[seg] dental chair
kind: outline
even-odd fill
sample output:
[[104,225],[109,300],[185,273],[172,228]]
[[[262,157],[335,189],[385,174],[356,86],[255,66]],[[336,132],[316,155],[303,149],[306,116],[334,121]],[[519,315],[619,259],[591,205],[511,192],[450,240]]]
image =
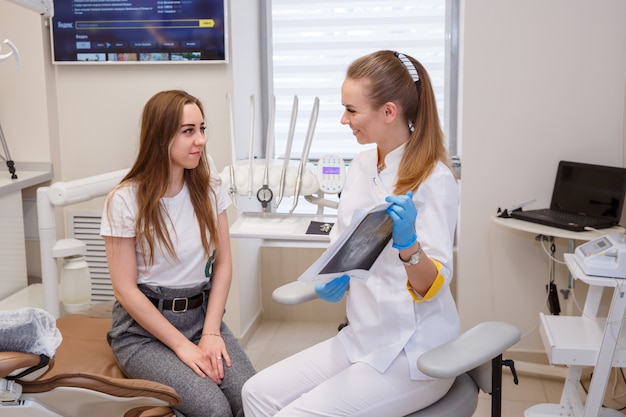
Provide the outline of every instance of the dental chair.
[[86,201],[106,195],[121,179],[128,170],[121,170],[72,181],[54,183],[49,187],[40,187],[37,191],[38,220],[42,266],[42,294],[45,310],[54,317],[63,340],[52,358],[31,353],[17,352],[0,352],[0,416],[5,417],[166,417],[175,415],[170,407],[180,403],[181,399],[173,388],[152,381],[126,378],[118,367],[112,352],[106,340],[106,334],[111,325],[110,312],[95,314],[71,314],[60,318],[59,285],[55,247],[57,242],[56,209]]
[[[410,414],[405,417],[472,417],[477,408],[479,390],[491,395],[491,417],[501,417],[501,396],[502,366],[509,366],[516,385],[518,381],[513,360],[503,360],[502,353],[519,341],[521,336],[519,330],[513,325],[503,322],[492,321],[481,323],[463,333],[455,339],[420,356],[416,367],[427,375],[438,378],[455,378],[455,382],[445,396],[435,403],[428,407]],[[313,286],[299,281],[293,281],[274,290],[271,298],[278,303],[292,305],[304,303],[318,298]]]
[[0,352],[0,416],[5,417],[166,417],[175,415],[170,406],[180,403],[181,399],[173,388],[151,381],[125,378],[118,366],[105,337],[111,323],[110,318],[93,317],[86,315],[74,314],[59,318],[56,323],[64,339],[53,357],[49,359],[43,355],[19,352]]

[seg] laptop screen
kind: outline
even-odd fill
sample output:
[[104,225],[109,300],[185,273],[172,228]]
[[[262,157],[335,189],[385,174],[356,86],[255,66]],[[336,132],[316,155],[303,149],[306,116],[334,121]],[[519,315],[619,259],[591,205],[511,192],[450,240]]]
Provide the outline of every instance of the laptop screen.
[[616,224],[620,220],[626,191],[626,168],[587,164],[560,160],[550,208],[560,210],[593,216],[600,216],[615,219]]

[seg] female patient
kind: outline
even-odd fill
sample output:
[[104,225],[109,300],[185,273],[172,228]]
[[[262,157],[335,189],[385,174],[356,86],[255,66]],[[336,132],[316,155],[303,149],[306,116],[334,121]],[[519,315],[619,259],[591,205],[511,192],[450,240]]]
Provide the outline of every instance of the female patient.
[[[243,396],[246,417],[275,416],[387,416],[403,416],[432,404],[445,395],[453,381],[429,378],[417,369],[416,362],[421,354],[455,337],[460,331],[459,318],[449,287],[452,271],[452,253],[458,206],[458,190],[455,178],[449,167],[434,96],[428,74],[418,61],[406,55],[390,51],[379,51],[356,60],[349,67],[341,92],[345,111],[340,122],[349,126],[358,143],[377,145],[357,155],[350,166],[340,202],[337,222],[331,232],[331,243],[347,228],[356,209],[369,209],[384,202],[391,203],[387,211],[393,221],[392,244],[383,250],[367,282],[352,280],[347,297],[347,315],[349,324],[333,337],[259,372],[244,385]],[[315,288],[320,298],[332,302],[341,300],[351,279],[345,275]]]
[[212,173],[205,150],[205,125],[203,108],[199,100],[183,91],[165,91],[156,94],[146,103],[143,112],[138,156],[131,170],[107,198],[102,219],[101,233],[105,241],[108,264],[116,300],[113,311],[113,320],[108,339],[121,369],[128,377],[152,380],[173,387],[182,398],[182,403],[173,408],[177,416],[219,417],[242,416],[241,389],[244,382],[254,374],[254,369],[237,340],[222,320],[231,281],[231,253],[226,210],[230,201],[217,176]]

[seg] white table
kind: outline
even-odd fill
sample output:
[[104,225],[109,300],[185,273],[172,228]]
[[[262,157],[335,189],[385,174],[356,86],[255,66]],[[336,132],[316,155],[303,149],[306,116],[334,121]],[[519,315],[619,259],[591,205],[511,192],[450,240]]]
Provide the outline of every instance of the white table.
[[38,283],[36,284],[32,284],[21,290],[1,300],[0,301],[0,311],[18,310],[19,309],[29,307],[45,309],[43,291],[43,285]]
[[307,234],[306,232],[311,222],[314,221],[322,223],[334,223],[336,220],[336,216],[325,215],[321,214],[295,214],[273,213],[251,212],[244,212],[239,214],[236,220],[230,228],[230,235],[234,238],[244,238],[261,239],[271,241],[288,241],[289,244],[294,244],[294,241],[305,242],[309,243],[316,242],[321,242],[323,246],[327,246],[329,239],[328,234]]
[[[543,225],[513,218],[503,218],[495,216],[492,220],[494,223],[503,227],[530,233],[534,235],[540,235],[553,238],[559,238],[568,239],[569,252],[573,253],[576,245],[576,241],[590,241],[603,235],[617,233],[624,233],[624,228],[620,226],[615,226],[610,228],[578,232]],[[573,287],[573,281],[570,273],[567,291],[570,291]],[[551,264],[555,261],[550,260]]]
[[551,236],[557,238],[564,238],[573,241],[579,240],[582,241],[587,241],[595,239],[601,235],[624,232],[624,228],[620,226],[616,226],[605,229],[599,229],[596,231],[589,231],[577,232],[543,225],[513,218],[507,218],[495,217],[491,220],[496,224],[509,228],[526,232],[538,235]]
[[[569,252],[574,252],[576,241],[590,241],[604,234],[623,233],[624,229],[618,226],[610,228],[593,231],[588,231],[578,232],[552,227],[530,222],[512,218],[505,218],[494,216],[492,219],[493,223],[505,228],[529,233],[534,237],[538,235],[545,236],[551,238],[560,238],[568,240]],[[549,366],[521,361],[516,361],[516,366],[519,371],[534,374],[540,374],[549,375],[566,378],[567,376],[567,370],[562,367]],[[568,275],[568,287],[562,290],[564,298],[567,298],[574,285],[574,280],[570,272]],[[550,265],[554,267],[554,260],[550,259]]]
[[[234,330],[238,337],[245,337],[245,329],[252,328],[259,320],[260,312],[264,312],[263,317],[282,317],[286,315],[288,307],[272,302],[271,293],[275,287],[296,279],[298,275],[292,272],[300,265],[296,260],[298,255],[292,260],[280,255],[275,260],[261,255],[266,252],[283,253],[283,249],[294,249],[294,253],[308,252],[311,248],[315,253],[322,252],[327,248],[330,240],[328,235],[306,234],[307,230],[312,221],[323,223],[335,223],[336,216],[321,214],[298,214],[250,212],[240,212],[230,228],[230,237],[237,239],[238,248],[237,265],[238,280],[233,283],[233,297],[240,297],[237,301],[241,307],[239,317],[232,320],[239,329],[239,334]],[[316,305],[302,305],[292,313],[306,316]],[[333,306],[323,312],[329,315],[341,306]],[[273,269],[265,279],[263,286],[263,270]],[[305,255],[307,259],[311,256]]]
[[[540,330],[545,349],[552,364],[568,366],[568,372],[559,404],[539,404],[531,407],[525,411],[525,417],[552,417],[565,416],[588,417],[623,417],[623,414],[615,410],[603,408],[602,403],[612,367],[624,367],[626,363],[626,339],[621,331],[626,310],[626,298],[624,294],[626,287],[626,280],[611,278],[589,276],[584,273],[577,263],[573,254],[564,254],[565,260],[572,275],[590,286],[582,316],[578,317],[568,316],[546,316],[542,314]],[[593,376],[585,401],[580,397],[578,388],[584,366],[594,366]],[[606,318],[597,316],[604,287],[614,288],[609,314]]]

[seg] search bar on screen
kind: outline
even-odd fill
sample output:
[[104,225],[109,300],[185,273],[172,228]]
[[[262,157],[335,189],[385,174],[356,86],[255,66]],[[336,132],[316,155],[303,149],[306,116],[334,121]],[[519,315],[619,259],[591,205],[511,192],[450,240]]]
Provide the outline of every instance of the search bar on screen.
[[76,29],[88,30],[91,29],[135,29],[158,28],[213,28],[216,22],[212,19],[177,19],[175,20],[123,20],[101,21],[76,21],[75,24]]

